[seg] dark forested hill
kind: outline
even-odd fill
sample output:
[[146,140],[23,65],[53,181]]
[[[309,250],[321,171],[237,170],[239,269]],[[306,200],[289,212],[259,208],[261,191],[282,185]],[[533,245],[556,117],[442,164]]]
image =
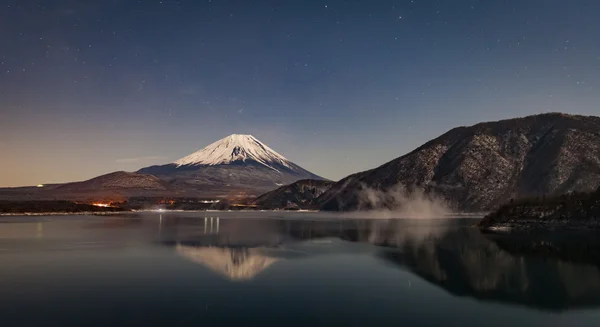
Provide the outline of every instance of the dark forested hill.
[[[348,176],[334,185],[319,198],[323,210],[342,210],[373,209],[373,200],[363,195],[367,189],[383,192],[401,187],[416,187],[440,196],[457,210],[471,211],[495,209],[512,198],[556,195],[571,192],[590,192],[600,186],[600,117],[581,116],[552,113],[478,124],[468,127],[458,127],[427,143],[408,154],[391,161],[377,168]],[[394,208],[395,203],[382,203],[380,198],[376,204]],[[395,197],[391,196],[383,201],[392,202]]]

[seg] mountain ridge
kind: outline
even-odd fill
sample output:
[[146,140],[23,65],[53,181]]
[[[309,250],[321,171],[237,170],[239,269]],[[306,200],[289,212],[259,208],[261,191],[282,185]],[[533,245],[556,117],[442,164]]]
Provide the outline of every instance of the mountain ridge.
[[147,174],[142,174],[120,171],[101,175],[87,180],[68,183],[44,185],[41,187],[27,187],[12,189],[0,189],[0,199],[4,200],[19,201],[36,201],[40,200],[49,201],[63,200],[74,201],[108,200],[115,201],[123,201],[130,197],[143,196],[177,196],[183,194],[182,190],[178,189],[172,185],[161,180],[155,176]]
[[[472,126],[454,128],[408,153],[373,169],[350,175],[336,183],[318,199],[323,210],[373,210],[373,205],[360,193],[371,189],[385,191],[399,185],[408,188],[415,187],[443,196],[456,210],[467,211],[492,209],[513,197],[563,193],[569,191],[583,191],[592,190],[600,184],[600,117],[549,113],[505,120],[479,123]],[[384,207],[393,208],[395,203],[385,203]]]

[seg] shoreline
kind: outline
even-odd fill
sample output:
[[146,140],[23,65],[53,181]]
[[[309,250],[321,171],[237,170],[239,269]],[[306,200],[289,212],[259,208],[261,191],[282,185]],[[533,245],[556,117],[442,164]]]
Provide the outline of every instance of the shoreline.
[[498,223],[488,226],[477,226],[483,233],[496,234],[501,234],[522,233],[544,231],[550,232],[559,231],[600,231],[600,223],[594,221],[573,223],[573,221],[564,220],[560,221],[555,221],[547,222],[533,221],[514,223]]
[[68,216],[91,215],[97,215],[95,216],[101,215],[124,214],[136,213],[132,211],[122,211],[104,212],[100,211],[98,212],[50,212],[36,213],[32,212],[22,213],[0,213],[0,217],[8,217],[25,216],[29,217],[30,216]]
[[71,212],[34,212],[12,213],[0,213],[0,217],[29,216],[69,216],[92,215],[98,216],[101,215],[124,214],[149,213],[190,213],[217,212],[215,213],[234,212],[254,213],[263,212],[275,212],[298,213],[317,213],[322,211],[314,210],[299,210],[289,211],[273,209],[275,210],[171,210],[161,209],[157,210],[153,209],[147,210],[116,211],[93,211]]
[[302,214],[316,214],[321,213],[327,218],[350,219],[365,219],[388,220],[434,220],[457,219],[480,219],[484,216],[479,213],[458,213],[448,214],[438,217],[393,217],[387,216],[373,217],[372,213],[366,212],[336,212],[316,210],[283,210],[279,209],[265,210],[178,210],[156,209],[149,209],[147,210],[111,211],[92,211],[70,212],[33,212],[11,213],[0,213],[0,219],[6,217],[30,217],[51,216],[55,217],[62,216],[101,216],[120,215],[151,214],[188,213],[242,213],[246,214],[275,213],[285,214],[291,216]]

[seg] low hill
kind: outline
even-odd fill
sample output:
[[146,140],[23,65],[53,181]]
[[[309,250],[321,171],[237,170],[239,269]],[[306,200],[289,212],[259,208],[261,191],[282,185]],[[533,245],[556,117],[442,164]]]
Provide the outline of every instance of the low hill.
[[80,201],[109,201],[120,202],[125,200],[130,197],[140,197],[163,196],[174,197],[184,193],[175,187],[174,187],[152,175],[124,172],[120,171],[104,175],[84,181],[70,183],[49,185],[42,187],[29,187],[0,189],[0,200],[15,201],[52,201],[57,200]]
[[316,206],[315,200],[335,183],[334,182],[322,180],[308,180],[301,180],[291,184],[283,186],[260,196],[255,199],[254,203],[258,208],[273,209],[288,209],[292,208],[297,209],[308,209]]
[[485,231],[505,232],[544,229],[600,229],[600,188],[594,192],[588,193],[572,193],[554,197],[542,197],[516,200],[502,206],[496,211],[488,215],[479,223],[479,227]]
[[112,190],[137,189],[165,191],[169,189],[169,185],[152,175],[146,174],[142,174],[119,171],[94,178],[86,181],[63,184],[53,189],[58,192],[72,191],[89,191]]

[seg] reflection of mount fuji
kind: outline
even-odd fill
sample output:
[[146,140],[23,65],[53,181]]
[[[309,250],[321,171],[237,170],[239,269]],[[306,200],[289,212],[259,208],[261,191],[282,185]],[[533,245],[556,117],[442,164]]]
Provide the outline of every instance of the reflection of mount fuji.
[[203,219],[186,219],[165,217],[163,227],[161,224],[161,244],[168,246],[173,246],[178,254],[191,262],[197,263],[233,281],[247,281],[253,279],[272,265],[282,261],[299,259],[319,255],[338,253],[356,252],[356,245],[339,240],[348,238],[347,233],[354,235],[358,227],[351,225],[343,227],[337,222],[323,222],[268,219],[220,219],[216,217]]
[[176,251],[190,261],[201,264],[222,275],[231,280],[241,281],[253,279],[257,275],[266,269],[279,259],[262,254],[260,249],[254,248],[233,248],[211,247],[198,247],[182,245],[176,245]]

